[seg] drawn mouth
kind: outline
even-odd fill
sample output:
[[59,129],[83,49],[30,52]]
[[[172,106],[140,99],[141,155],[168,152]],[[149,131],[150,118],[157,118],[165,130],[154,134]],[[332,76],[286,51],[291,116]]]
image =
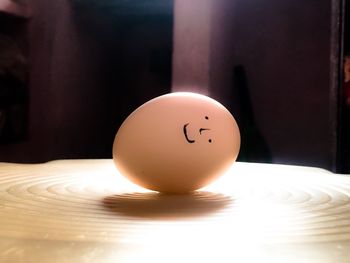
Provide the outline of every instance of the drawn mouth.
[[[183,132],[186,139],[188,143],[193,143],[196,141],[191,139],[188,136],[187,129],[187,125],[188,127],[189,123],[186,123],[183,128]],[[200,127],[199,132],[201,135],[203,131],[206,131],[211,129],[205,128],[201,128]],[[212,140],[208,141],[211,142],[211,141]]]
[[190,124],[188,123],[184,125],[183,130],[185,137],[188,143],[193,143],[196,141],[194,140],[189,139],[187,131],[187,126]]

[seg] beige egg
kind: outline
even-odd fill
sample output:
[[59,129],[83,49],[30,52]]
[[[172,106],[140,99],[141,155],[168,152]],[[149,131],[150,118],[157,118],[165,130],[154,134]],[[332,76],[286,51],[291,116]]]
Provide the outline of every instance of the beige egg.
[[123,122],[116,135],[113,147],[113,159],[118,170],[126,177],[136,184],[152,190],[168,193],[184,193],[193,191],[205,186],[224,173],[236,160],[240,146],[240,133],[235,119],[223,105],[207,96],[186,92],[177,92],[168,94],[152,99],[138,108]]

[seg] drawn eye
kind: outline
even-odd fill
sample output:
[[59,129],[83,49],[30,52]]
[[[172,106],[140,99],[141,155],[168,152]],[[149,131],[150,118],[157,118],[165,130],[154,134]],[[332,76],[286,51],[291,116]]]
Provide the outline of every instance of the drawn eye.
[[205,119],[208,120],[210,118],[207,116],[205,116]]
[[210,143],[213,141],[210,139],[207,141]]

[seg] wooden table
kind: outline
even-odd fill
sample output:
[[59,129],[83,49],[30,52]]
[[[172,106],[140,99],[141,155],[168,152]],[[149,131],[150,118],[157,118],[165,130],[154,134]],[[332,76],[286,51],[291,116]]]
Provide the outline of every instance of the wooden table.
[[238,163],[234,164],[230,171],[209,187],[190,195],[163,195],[140,188],[130,183],[117,172],[111,160],[64,160],[32,165],[0,163],[0,262],[155,262],[326,262],[350,262],[350,178],[344,175],[336,175],[324,170],[315,168],[277,165]]

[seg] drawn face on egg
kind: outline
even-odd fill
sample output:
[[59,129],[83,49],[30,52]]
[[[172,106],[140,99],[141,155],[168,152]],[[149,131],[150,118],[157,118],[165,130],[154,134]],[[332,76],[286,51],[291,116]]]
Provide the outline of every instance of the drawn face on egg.
[[[197,142],[195,141],[199,139],[203,139],[202,137],[204,136],[201,136],[208,133],[206,132],[212,130],[209,128],[204,128],[202,127],[198,129],[194,128],[195,130],[194,134],[192,134],[190,135],[189,129],[191,128],[190,123],[186,123],[185,125],[184,123],[183,130],[184,136],[187,142],[191,144]],[[212,139],[210,137],[207,142],[212,143]],[[205,120],[209,120],[209,116],[205,116]]]
[[230,112],[220,103],[204,95],[184,92],[163,95],[146,102],[129,115],[117,132],[113,146],[113,158],[118,171],[133,182],[148,189],[165,193],[186,193],[200,189],[227,171],[237,157],[240,145],[240,136],[237,124]]

